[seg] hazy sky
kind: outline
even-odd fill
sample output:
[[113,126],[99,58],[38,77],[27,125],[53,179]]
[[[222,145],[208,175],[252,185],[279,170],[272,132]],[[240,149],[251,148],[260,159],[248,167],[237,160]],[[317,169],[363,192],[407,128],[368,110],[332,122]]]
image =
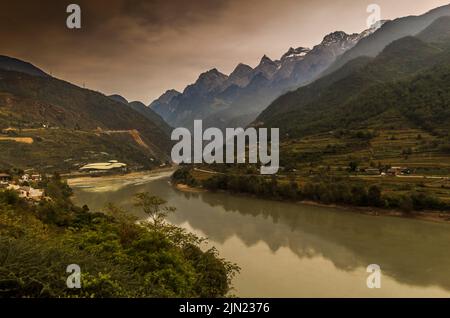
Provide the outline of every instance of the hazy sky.
[[[431,9],[449,3],[449,0],[337,0],[157,0],[42,0],[38,1],[22,0],[0,0],[0,53],[29,61],[60,78],[108,94],[118,93],[130,100],[140,100],[148,104],[168,89],[173,88],[182,91],[186,85],[195,81],[200,73],[215,67],[228,75],[240,61],[254,67],[265,53],[273,59],[279,58],[289,47],[312,46],[319,43],[325,35],[333,31],[358,32],[366,29],[367,6],[372,3],[378,3],[382,10],[382,19],[391,19],[402,16],[422,14]],[[82,11],[82,30],[71,30],[66,27],[66,6],[71,3],[80,4]]]

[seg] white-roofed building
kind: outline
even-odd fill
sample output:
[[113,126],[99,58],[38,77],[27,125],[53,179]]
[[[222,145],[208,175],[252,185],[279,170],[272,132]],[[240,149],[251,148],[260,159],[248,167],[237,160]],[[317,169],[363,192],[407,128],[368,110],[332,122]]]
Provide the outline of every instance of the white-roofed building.
[[127,164],[119,162],[116,160],[110,160],[112,161],[101,163],[94,163],[88,164],[80,168],[80,171],[91,172],[108,172],[118,170],[125,171],[127,167]]

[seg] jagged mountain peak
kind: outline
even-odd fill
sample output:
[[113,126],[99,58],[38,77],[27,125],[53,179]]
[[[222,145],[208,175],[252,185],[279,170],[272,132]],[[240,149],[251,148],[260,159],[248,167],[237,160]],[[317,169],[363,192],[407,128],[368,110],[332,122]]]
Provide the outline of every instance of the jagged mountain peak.
[[343,31],[335,31],[337,32],[333,32],[325,36],[321,44],[325,46],[346,41],[350,38],[357,38],[358,34],[356,33],[350,35]]
[[228,79],[229,85],[233,85],[233,84],[241,87],[246,86],[250,81],[252,77],[254,72],[253,68],[245,64],[241,63],[240,63],[234,70],[230,75]]
[[239,63],[234,70],[230,75],[230,77],[234,75],[243,74],[251,72],[254,69],[247,64]]
[[171,100],[177,96],[179,96],[181,93],[174,89],[169,89],[171,90],[168,90],[162,95],[158,98],[158,101],[161,103],[170,103]]
[[261,59],[259,65],[270,64],[276,64],[276,62],[275,62],[270,58],[266,55],[264,55]]
[[213,69],[207,71],[201,74],[198,79],[196,83],[196,84],[200,85],[204,84],[208,84],[212,82],[224,82],[228,77],[228,76],[220,72],[219,72],[217,68],[213,68]]
[[261,73],[268,79],[272,78],[272,77],[280,67],[281,63],[280,61],[274,61],[271,59],[266,55],[264,55],[261,59],[260,63],[259,64],[254,70],[253,75],[254,73],[254,76],[260,73]]
[[205,72],[200,75],[195,83],[186,87],[183,93],[185,95],[204,95],[217,90],[223,90],[223,87],[228,80],[228,76],[220,72],[215,68]]
[[180,94],[180,92],[174,89],[170,89],[166,91],[163,95],[176,95]]
[[384,25],[386,23],[391,21],[389,20],[381,20],[376,22],[369,28],[360,33],[358,37],[359,40],[364,38],[374,33]]
[[282,57],[281,60],[284,60],[290,58],[301,58],[303,57],[311,51],[311,49],[305,47],[301,47],[295,48],[291,47]]
[[199,78],[203,78],[220,77],[226,77],[226,75],[220,72],[217,68],[213,68],[213,69],[207,71],[201,74]]

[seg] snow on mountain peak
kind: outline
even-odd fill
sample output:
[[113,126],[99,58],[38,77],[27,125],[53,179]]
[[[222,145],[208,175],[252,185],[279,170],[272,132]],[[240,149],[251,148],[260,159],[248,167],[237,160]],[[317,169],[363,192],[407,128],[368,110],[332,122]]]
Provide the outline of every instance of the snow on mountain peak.
[[296,58],[301,58],[303,57],[311,51],[309,48],[301,47],[299,47],[295,49],[291,47],[282,57],[281,60]]

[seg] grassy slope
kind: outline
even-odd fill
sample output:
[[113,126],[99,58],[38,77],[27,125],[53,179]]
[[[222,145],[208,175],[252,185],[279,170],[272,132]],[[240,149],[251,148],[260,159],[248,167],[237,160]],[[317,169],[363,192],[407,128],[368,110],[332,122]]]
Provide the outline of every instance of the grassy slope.
[[[35,142],[31,144],[18,143],[12,141],[0,140],[0,169],[15,167],[22,168],[34,168],[46,171],[67,171],[85,163],[114,159],[122,161],[135,168],[151,168],[163,161],[167,161],[171,143],[169,139],[170,127],[157,115],[149,109],[142,115],[127,105],[114,101],[99,93],[84,89],[54,78],[29,76],[25,74],[0,70],[0,129],[14,128],[16,132],[8,134],[0,134],[3,137],[31,137]],[[145,146],[138,145],[126,130],[137,130]],[[114,134],[99,133],[100,131],[122,131]],[[51,129],[41,129],[43,124],[50,125]]]
[[86,131],[93,131],[99,128],[106,130],[128,130],[135,129],[139,131],[146,144],[150,146],[150,150],[154,155],[165,159],[170,150],[170,142],[168,134],[169,126],[163,127],[161,122],[155,122],[124,105],[96,92],[80,88],[69,83],[53,78],[41,78],[13,72],[0,71],[0,128],[12,127],[19,128],[36,128],[46,124],[56,127]]
[[[344,128],[339,120],[344,114],[348,121],[358,122],[361,118],[360,114],[364,115],[366,120],[372,116],[369,108],[364,104],[348,113],[349,105],[355,105],[355,100],[364,103],[371,102],[374,96],[389,92],[390,87],[398,80],[408,80],[414,75],[438,65],[447,65],[450,61],[449,51],[414,38],[408,37],[397,41],[390,45],[375,59],[363,67],[356,68],[356,71],[350,72],[346,71],[355,61],[346,66],[336,74],[332,74],[319,81],[280,98],[261,114],[257,121],[262,122],[265,126],[280,127],[286,132],[300,136],[321,131],[321,132],[336,128]],[[342,77],[336,75],[340,73],[348,73],[349,75]],[[323,85],[323,83],[331,82],[331,85]],[[378,98],[375,102],[382,102]],[[337,81],[332,78],[339,77]],[[387,98],[392,96],[381,96]]]
[[34,142],[31,144],[20,143],[12,141],[0,141],[0,146],[2,150],[0,153],[0,169],[8,169],[14,167],[24,169],[33,168],[41,171],[54,172],[68,172],[71,170],[76,170],[82,165],[92,162],[102,162],[115,159],[128,164],[130,168],[143,168],[150,169],[160,164],[159,160],[147,149],[137,144],[130,134],[126,133],[109,134],[85,131],[79,131],[67,129],[30,129],[19,132],[17,136],[24,137],[32,137]]

